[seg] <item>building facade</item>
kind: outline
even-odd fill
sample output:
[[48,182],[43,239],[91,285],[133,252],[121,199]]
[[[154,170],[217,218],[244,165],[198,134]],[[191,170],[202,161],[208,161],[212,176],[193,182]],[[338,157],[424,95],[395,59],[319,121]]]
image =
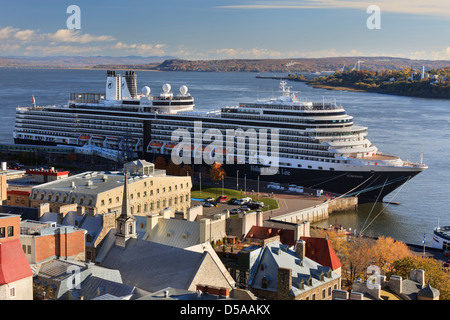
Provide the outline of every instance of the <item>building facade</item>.
[[[74,176],[40,185],[33,188],[30,195],[30,207],[37,207],[43,203],[49,203],[51,211],[58,212],[59,208],[68,204],[76,204],[83,207],[85,211],[92,211],[96,214],[102,214],[115,211],[120,211],[122,207],[124,176],[123,172],[86,172]],[[167,176],[164,170],[156,170],[153,164],[140,160],[128,163],[124,166],[129,173],[128,186],[130,213],[134,215],[146,215],[152,213],[158,213],[162,210],[169,207],[174,211],[187,212],[190,206],[191,176]]]
[[21,247],[20,238],[20,215],[0,214],[0,296],[0,300],[32,300],[32,278],[33,274],[30,266]]

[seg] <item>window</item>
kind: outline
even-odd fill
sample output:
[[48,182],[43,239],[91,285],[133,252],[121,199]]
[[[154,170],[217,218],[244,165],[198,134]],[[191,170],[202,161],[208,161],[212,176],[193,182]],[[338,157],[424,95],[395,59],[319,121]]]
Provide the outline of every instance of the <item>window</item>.
[[5,229],[6,228],[2,227],[0,229],[0,238],[5,238]]
[[322,291],[322,299],[325,299],[326,297],[326,291],[324,288]]
[[14,236],[14,227],[12,226],[8,226],[7,229],[8,233],[8,237],[10,237]]
[[14,287],[10,287],[10,298],[15,298],[16,296],[16,288]]
[[267,288],[268,284],[267,278],[265,277],[263,277],[262,280],[261,287],[265,289]]

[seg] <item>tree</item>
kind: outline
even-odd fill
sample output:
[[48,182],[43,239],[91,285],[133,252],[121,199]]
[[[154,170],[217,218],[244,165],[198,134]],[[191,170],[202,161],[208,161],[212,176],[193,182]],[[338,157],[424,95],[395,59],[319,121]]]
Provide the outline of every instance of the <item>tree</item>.
[[176,176],[180,174],[180,169],[179,165],[174,164],[172,161],[169,161],[169,164],[167,165],[166,172],[169,176],[170,175]]
[[226,175],[225,171],[220,163],[215,162],[211,165],[209,174],[212,181],[220,181],[224,179]]
[[166,169],[167,165],[163,157],[159,156],[160,157],[157,157],[154,163],[156,169]]
[[180,172],[180,176],[188,176],[192,177],[194,173],[194,172],[191,166],[189,165],[185,165],[181,168]]
[[392,238],[382,236],[378,238],[378,239],[372,249],[373,251],[372,255],[374,258],[373,264],[377,266],[385,273],[392,271],[393,263],[397,260],[407,257],[411,257],[412,253],[409,249],[406,244],[400,241],[397,241]]
[[389,277],[393,275],[401,276],[403,278],[408,278],[412,269],[420,269],[425,271],[425,282],[440,291],[440,300],[450,300],[450,273],[442,268],[441,263],[434,259],[426,257],[416,256],[410,256],[398,260],[393,263],[392,270],[385,276]]
[[365,278],[367,269],[372,263],[373,259],[373,252],[372,248],[374,245],[374,240],[370,238],[362,237],[354,237],[343,246],[342,251],[341,259],[342,267],[342,272],[345,276],[350,286],[356,279],[361,278]]

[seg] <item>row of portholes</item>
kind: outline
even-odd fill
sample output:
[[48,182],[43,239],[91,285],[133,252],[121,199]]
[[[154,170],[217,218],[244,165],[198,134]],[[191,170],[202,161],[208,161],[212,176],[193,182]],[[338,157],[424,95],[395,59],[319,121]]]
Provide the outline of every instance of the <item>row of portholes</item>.
[[60,202],[67,203],[70,198],[70,203],[77,203],[81,205],[85,204],[91,206],[93,203],[94,199],[91,197],[88,198],[86,204],[85,201],[86,200],[84,196],[71,196],[67,194],[62,194],[62,195],[58,193],[54,194],[50,193],[42,193],[34,192],[33,195],[33,199],[38,199],[42,201],[47,201]]

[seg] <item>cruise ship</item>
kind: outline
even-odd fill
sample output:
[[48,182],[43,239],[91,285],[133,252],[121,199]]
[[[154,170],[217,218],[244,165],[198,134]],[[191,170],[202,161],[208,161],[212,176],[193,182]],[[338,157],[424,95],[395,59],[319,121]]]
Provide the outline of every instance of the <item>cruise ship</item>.
[[248,178],[318,189],[346,196],[358,196],[360,202],[382,201],[384,197],[427,168],[425,164],[403,161],[399,156],[382,153],[367,139],[368,131],[366,127],[356,125],[340,104],[321,101],[315,102],[300,100],[284,80],[280,82],[280,96],[222,108],[214,111],[196,111],[194,100],[185,85],[181,86],[178,93],[173,93],[170,84],[165,84],[159,93],[153,95],[150,87],[146,86],[138,93],[136,72],[128,71],[123,75],[107,70],[105,93],[71,93],[67,104],[56,106],[33,106],[17,108],[14,135],[15,144],[71,145],[81,148],[96,148],[126,153],[129,158],[142,157],[150,161],[162,156],[180,165],[190,164],[194,169],[216,162],[222,163],[228,176],[236,176],[237,171]]

